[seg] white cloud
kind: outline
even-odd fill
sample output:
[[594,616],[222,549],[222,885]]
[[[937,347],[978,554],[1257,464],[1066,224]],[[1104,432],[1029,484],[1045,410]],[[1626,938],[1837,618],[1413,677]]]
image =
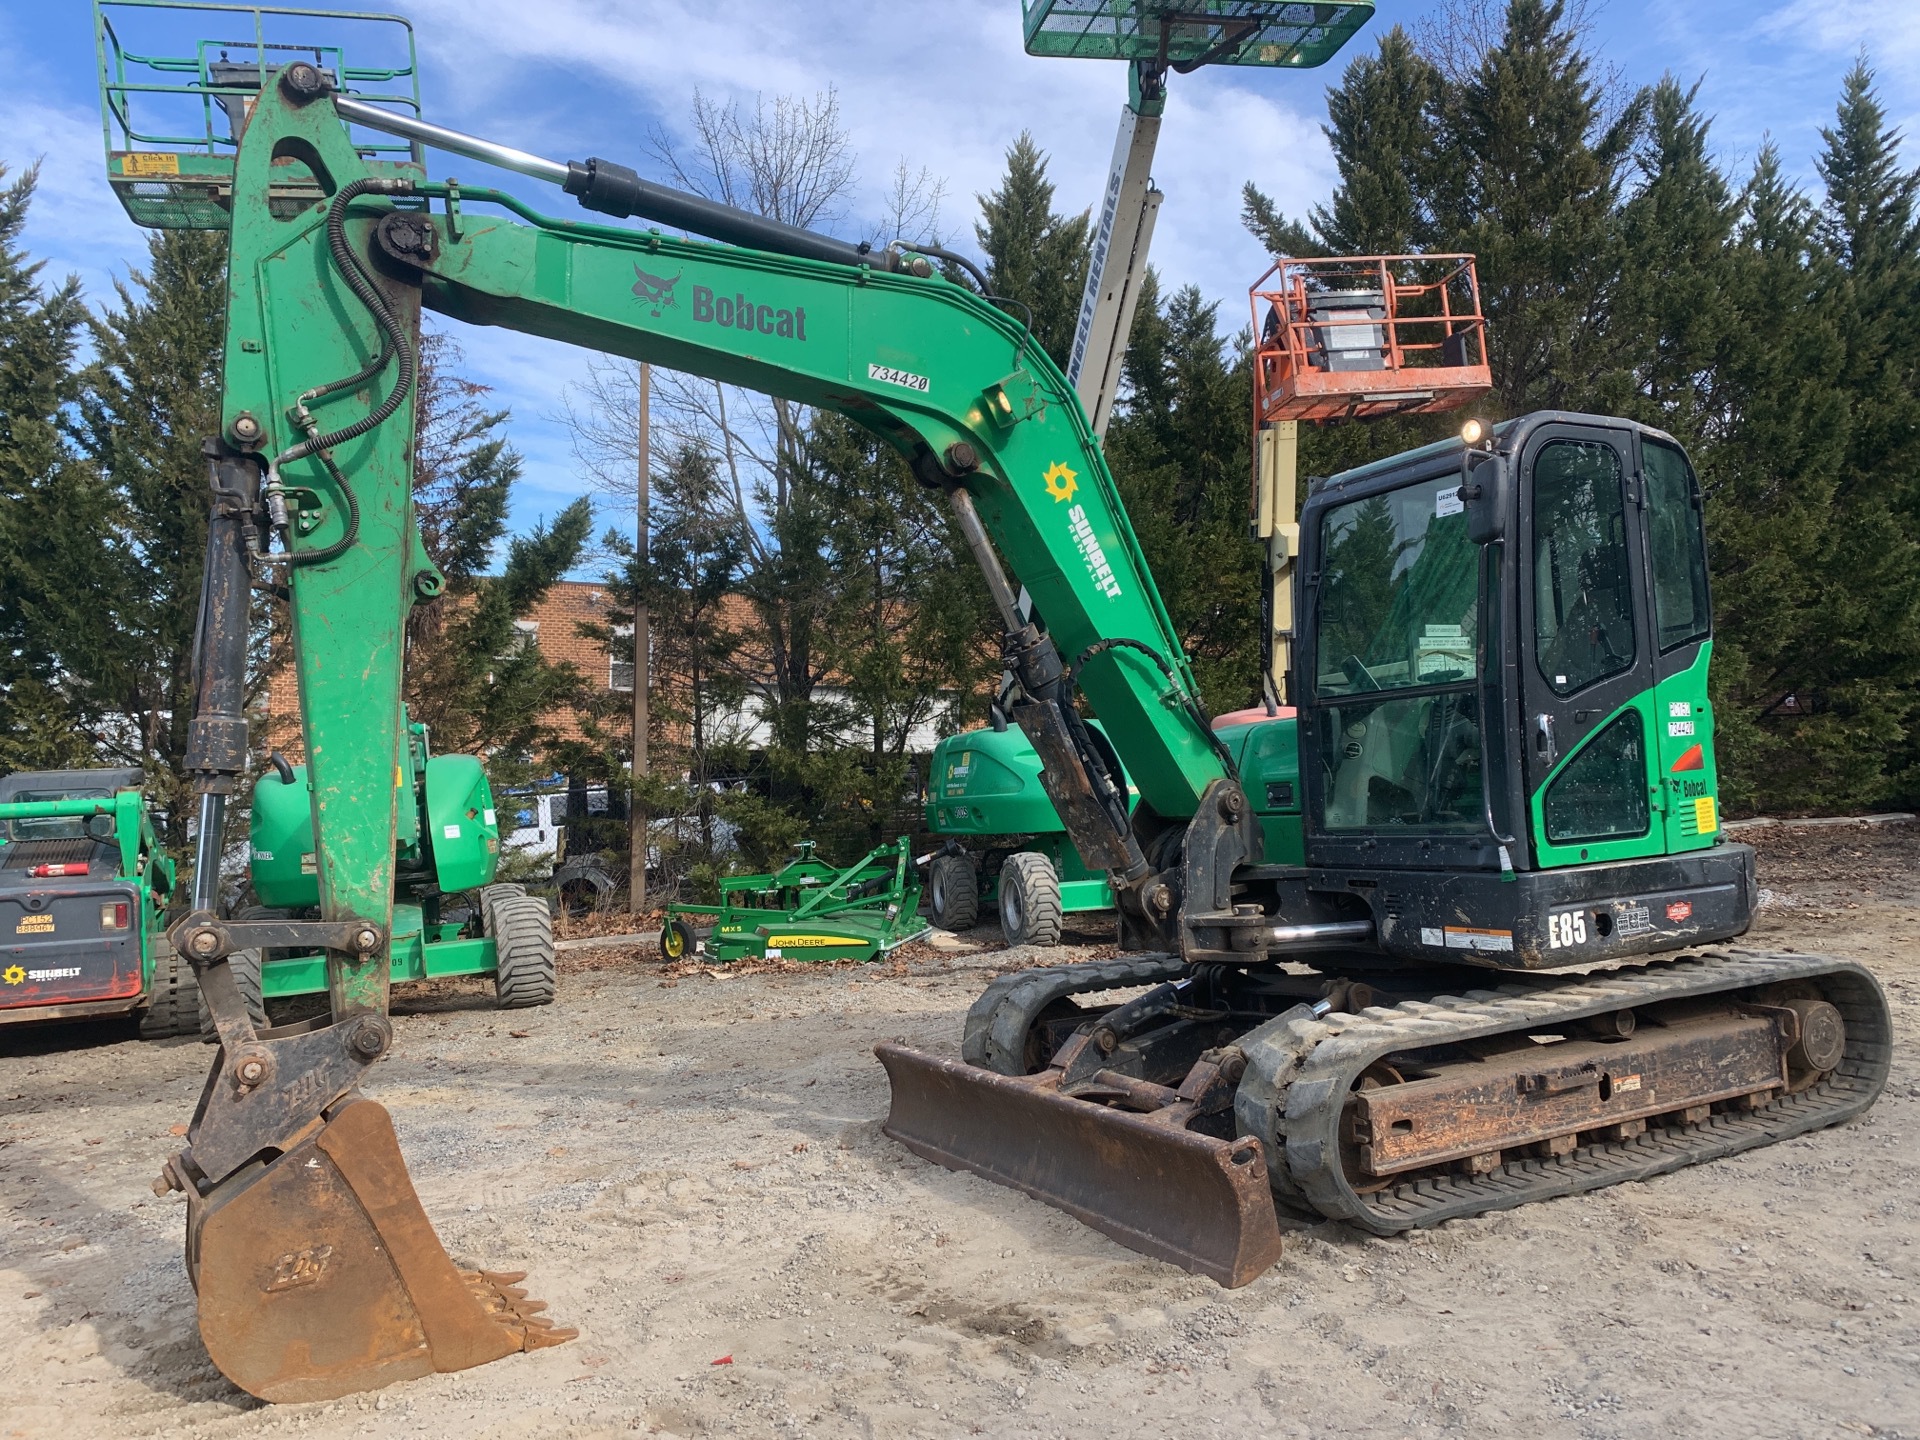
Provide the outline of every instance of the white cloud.
[[22,241],[26,251],[47,262],[42,282],[56,281],[70,272],[79,274],[91,299],[100,304],[111,298],[111,278],[145,256],[144,234],[129,219],[107,184],[104,150],[98,116],[62,104],[31,88],[0,88],[0,155],[13,178],[35,162],[40,162],[38,182]]

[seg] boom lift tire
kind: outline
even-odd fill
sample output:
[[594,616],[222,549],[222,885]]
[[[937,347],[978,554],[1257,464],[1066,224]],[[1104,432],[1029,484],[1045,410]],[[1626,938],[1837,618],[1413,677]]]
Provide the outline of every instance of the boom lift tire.
[[1007,944],[1051,947],[1058,944],[1062,933],[1062,909],[1059,882],[1049,858],[1037,852],[1019,852],[1009,857],[1001,870],[998,892],[1002,931]]
[[153,962],[148,1004],[138,1020],[139,1035],[144,1039],[162,1039],[194,1035],[200,1030],[198,987],[190,966],[173,948],[164,935],[156,933],[151,939]]
[[974,859],[968,854],[941,853],[931,861],[929,876],[929,894],[931,918],[938,927],[953,932],[970,930],[978,922],[978,876]]
[[495,896],[489,912],[492,935],[496,942],[496,995],[500,1009],[526,1008],[551,1004],[556,996],[557,976],[551,914],[545,902],[536,897],[512,893]]
[[479,904],[482,921],[482,933],[486,935],[496,934],[496,926],[493,916],[493,907],[496,901],[505,896],[525,896],[527,892],[524,885],[508,882],[499,882],[482,887],[479,893]]

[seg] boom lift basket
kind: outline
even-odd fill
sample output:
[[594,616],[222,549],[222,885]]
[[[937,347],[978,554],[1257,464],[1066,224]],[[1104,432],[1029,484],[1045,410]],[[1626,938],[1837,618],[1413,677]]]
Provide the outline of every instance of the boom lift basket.
[[[237,141],[260,90],[271,74],[294,60],[310,60],[346,95],[417,117],[421,110],[414,36],[410,23],[398,15],[290,9],[273,5],[204,3],[180,4],[170,0],[94,0],[95,37],[109,184],[135,223],[150,228],[228,229]],[[324,198],[306,167],[289,163],[285,185],[275,184],[273,205],[291,214]],[[355,133],[355,149],[364,157],[391,160],[417,154],[414,146],[362,130]],[[221,38],[197,41],[191,53],[179,53],[177,36],[184,23],[220,23]]]
[[1475,261],[1469,254],[1278,260],[1250,289],[1254,331],[1259,338],[1255,359],[1255,428],[1279,421],[1322,421],[1444,411],[1467,404],[1492,389]]
[[1025,0],[1023,7],[1025,49],[1033,55],[1127,60],[1167,66],[1184,74],[1209,63],[1309,69],[1327,62],[1372,15],[1373,0],[1343,0],[1339,3],[1301,3],[1297,0]]

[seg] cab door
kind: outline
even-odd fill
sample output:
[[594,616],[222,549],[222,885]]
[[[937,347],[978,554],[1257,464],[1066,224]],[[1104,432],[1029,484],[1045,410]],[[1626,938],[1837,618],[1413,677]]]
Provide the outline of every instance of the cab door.
[[1657,814],[1653,647],[1646,590],[1646,547],[1633,436],[1628,430],[1555,422],[1531,432],[1522,454],[1519,596],[1521,747],[1532,824],[1534,862],[1539,868],[1664,854],[1664,827]]
[[1656,777],[1664,816],[1667,853],[1703,848],[1716,842],[1719,826],[1712,715],[1706,686],[1711,646],[1711,619],[1701,491],[1689,462],[1678,446],[1644,433],[1639,439],[1652,616]]

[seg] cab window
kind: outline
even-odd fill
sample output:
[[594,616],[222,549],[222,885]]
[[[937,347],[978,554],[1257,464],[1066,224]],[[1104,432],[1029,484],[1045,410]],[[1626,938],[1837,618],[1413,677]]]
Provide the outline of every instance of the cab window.
[[1467,834],[1483,829],[1482,748],[1475,684],[1478,667],[1479,550],[1468,537],[1457,472],[1332,508],[1324,517],[1314,613],[1316,666],[1314,715],[1324,764],[1317,822],[1330,832],[1392,829]]
[[1645,835],[1650,825],[1649,785],[1643,720],[1640,711],[1630,708],[1595,734],[1567,764],[1549,786],[1542,805],[1547,839],[1556,846]]
[[1647,491],[1654,608],[1660,648],[1663,652],[1705,637],[1711,632],[1707,564],[1698,487],[1687,459],[1676,447],[1648,439],[1643,444],[1643,462]]
[[1544,680],[1556,694],[1569,695],[1632,667],[1636,654],[1628,557],[1622,462],[1614,447],[1598,442],[1554,440],[1542,449],[1533,468],[1533,575],[1537,662]]

